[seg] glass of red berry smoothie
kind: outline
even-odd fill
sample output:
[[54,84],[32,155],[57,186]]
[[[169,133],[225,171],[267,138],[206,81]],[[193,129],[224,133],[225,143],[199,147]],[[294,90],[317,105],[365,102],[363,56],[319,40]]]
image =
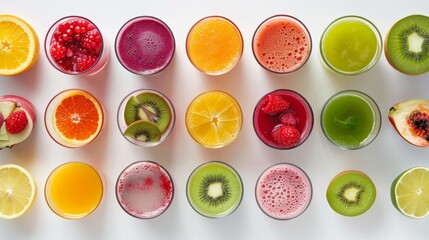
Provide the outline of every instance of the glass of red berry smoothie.
[[96,25],[88,19],[80,16],[67,16],[54,23],[50,28],[45,38],[45,53],[52,66],[61,72],[72,75],[78,75],[87,76],[92,75],[102,70],[107,63],[110,56],[110,49],[105,39]]
[[299,216],[306,210],[310,203],[312,198],[312,187],[311,182],[307,174],[300,168],[292,164],[286,163],[280,163],[272,166],[265,170],[260,176],[257,182],[255,190],[256,199],[259,207],[268,216],[278,220],[285,220],[294,218]]
[[115,50],[117,58],[124,68],[133,73],[141,75],[149,75],[158,73],[165,69],[169,65],[173,58],[175,50],[175,41],[174,36],[167,24],[157,18],[149,16],[141,16],[132,19],[125,23],[121,28],[116,37],[115,44]]
[[261,141],[272,148],[281,149],[289,149],[297,147],[303,143],[308,137],[312,130],[314,121],[312,108],[303,96],[294,91],[286,89],[279,89],[269,93],[262,97],[255,107],[253,115],[253,124],[255,132]]
[[312,48],[312,41],[309,31],[303,23],[295,17],[287,15],[275,15],[263,21],[255,31],[252,42],[252,49],[254,57],[261,66],[267,70],[272,72],[281,74],[293,72],[301,68],[308,61]]

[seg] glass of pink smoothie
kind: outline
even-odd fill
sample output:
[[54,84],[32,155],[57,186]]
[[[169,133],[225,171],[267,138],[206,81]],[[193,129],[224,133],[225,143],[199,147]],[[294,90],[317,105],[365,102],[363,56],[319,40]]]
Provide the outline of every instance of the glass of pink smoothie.
[[141,16],[130,20],[122,26],[116,37],[115,46],[116,55],[120,63],[128,70],[133,73],[141,75],[148,75],[155,74],[162,71],[169,65],[173,58],[175,50],[175,41],[173,33],[165,23],[159,19],[149,16]]
[[252,42],[252,48],[254,56],[260,65],[267,70],[276,73],[288,73],[296,71],[306,63],[310,55],[312,47],[312,43],[310,33],[304,24],[299,20],[294,17],[287,15],[275,15],[263,21],[255,31]]
[[156,163],[151,161],[138,161],[126,167],[118,177],[116,185],[116,196],[119,203],[123,210],[134,217],[142,219],[149,219],[157,217],[166,211],[172,201],[174,193],[174,188],[172,179],[168,172],[163,167]]
[[280,220],[285,220],[297,217],[305,211],[311,202],[312,194],[312,186],[309,178],[305,172],[297,166],[287,163],[280,163],[272,166],[265,170],[260,176],[256,185],[256,200],[261,210],[270,217]]

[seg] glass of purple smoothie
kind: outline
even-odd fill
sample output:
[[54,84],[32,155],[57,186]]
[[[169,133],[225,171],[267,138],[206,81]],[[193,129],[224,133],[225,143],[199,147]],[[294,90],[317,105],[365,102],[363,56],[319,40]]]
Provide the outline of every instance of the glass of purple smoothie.
[[151,16],[140,16],[130,20],[122,26],[116,37],[115,44],[115,49],[116,55],[120,63],[128,70],[133,73],[141,75],[149,75],[158,73],[167,67],[173,58],[175,50],[175,41],[173,33],[165,23],[159,19]]

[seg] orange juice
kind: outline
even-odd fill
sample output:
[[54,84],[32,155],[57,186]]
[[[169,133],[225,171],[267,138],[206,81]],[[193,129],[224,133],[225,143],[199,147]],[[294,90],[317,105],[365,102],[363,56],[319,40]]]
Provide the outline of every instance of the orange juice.
[[103,194],[103,186],[101,178],[97,171],[87,164],[78,162],[70,162],[60,166],[53,171],[48,178],[45,188],[45,194],[46,200],[50,208],[58,215],[65,218],[72,219],[81,218],[88,215],[96,209],[100,202]]
[[186,44],[186,48],[188,56],[192,64],[199,70],[204,73],[211,75],[219,75],[230,71],[238,62],[242,56],[243,48],[243,40],[239,29],[229,20],[223,17],[217,16],[210,16],[202,19],[195,24],[188,33]]

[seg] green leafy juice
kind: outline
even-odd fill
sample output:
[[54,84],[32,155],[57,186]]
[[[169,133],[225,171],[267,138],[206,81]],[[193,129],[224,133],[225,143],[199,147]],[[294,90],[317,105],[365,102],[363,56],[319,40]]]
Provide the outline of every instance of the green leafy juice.
[[330,140],[340,146],[347,148],[356,148],[369,137],[373,130],[374,126],[374,113],[371,107],[367,101],[359,96],[346,94],[335,97],[327,103],[322,114],[322,123],[325,134]]
[[377,36],[371,28],[367,24],[357,20],[345,20],[336,23],[328,29],[323,40],[322,49],[326,61],[330,64],[332,68],[345,72],[354,72],[362,70],[370,64],[377,52],[378,48]]

